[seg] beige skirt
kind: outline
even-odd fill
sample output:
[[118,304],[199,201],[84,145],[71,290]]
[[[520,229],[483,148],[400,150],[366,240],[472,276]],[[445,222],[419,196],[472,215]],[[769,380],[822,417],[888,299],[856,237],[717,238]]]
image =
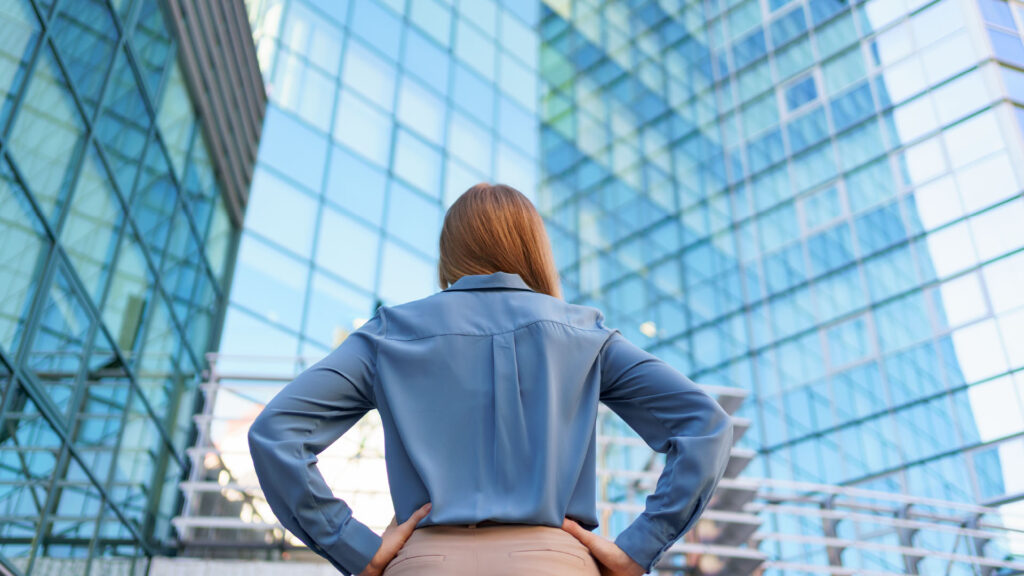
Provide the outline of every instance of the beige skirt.
[[489,524],[476,526],[437,525],[417,528],[385,569],[382,576],[515,576],[525,575],[548,576],[600,576],[599,566],[587,547],[564,529],[549,526],[514,524],[501,525]]

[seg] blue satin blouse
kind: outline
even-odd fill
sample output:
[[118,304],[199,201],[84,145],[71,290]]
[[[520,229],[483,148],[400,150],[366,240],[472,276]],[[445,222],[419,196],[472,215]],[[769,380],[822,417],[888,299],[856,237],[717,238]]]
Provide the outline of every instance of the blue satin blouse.
[[317,456],[372,409],[380,411],[386,443],[385,461],[397,522],[403,522],[429,500],[433,508],[416,526],[473,523],[486,520],[560,527],[567,516],[591,531],[599,526],[596,505],[596,424],[599,400],[617,414],[655,451],[666,454],[666,465],[642,512],[614,541],[649,572],[667,549],[695,524],[724,472],[734,434],[730,417],[713,399],[686,376],[605,325],[603,314],[594,307],[572,304],[531,289],[517,273],[462,276],[447,289],[418,300],[377,309],[375,315],[326,356],[289,382],[268,404],[249,429],[248,441],[258,480],[279,522],[344,574],[358,574],[367,566],[382,542],[381,536],[354,517],[345,500],[335,498],[317,468]]

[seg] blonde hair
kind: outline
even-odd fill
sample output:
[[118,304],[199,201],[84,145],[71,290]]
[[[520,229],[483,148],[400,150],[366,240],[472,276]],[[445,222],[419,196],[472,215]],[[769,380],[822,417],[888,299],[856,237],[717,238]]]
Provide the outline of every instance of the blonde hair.
[[499,271],[518,274],[531,289],[561,299],[560,280],[543,220],[531,201],[518,190],[503,184],[478,183],[467,190],[447,209],[439,240],[440,253],[438,275],[441,288],[445,289],[461,277],[467,275],[489,274]]

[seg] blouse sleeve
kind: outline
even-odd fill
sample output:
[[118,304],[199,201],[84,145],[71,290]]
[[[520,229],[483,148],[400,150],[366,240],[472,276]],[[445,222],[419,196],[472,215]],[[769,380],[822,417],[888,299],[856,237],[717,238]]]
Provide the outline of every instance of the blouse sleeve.
[[381,546],[382,537],[353,517],[351,507],[344,501],[335,497],[317,467],[317,456],[347,431],[365,414],[376,407],[374,392],[378,340],[383,336],[385,323],[382,310],[378,308],[377,313],[324,358],[307,368],[277,394],[254,421],[248,433],[248,442],[257,477],[268,503],[282,525],[315,552],[325,558],[343,574],[360,574]]
[[717,402],[686,376],[652,354],[634,345],[615,329],[601,350],[601,401],[622,418],[656,452],[666,454],[665,465],[653,493],[646,498],[645,509],[614,541],[619,547],[649,572],[665,552],[695,524],[724,473],[729,457],[733,436],[732,419]]

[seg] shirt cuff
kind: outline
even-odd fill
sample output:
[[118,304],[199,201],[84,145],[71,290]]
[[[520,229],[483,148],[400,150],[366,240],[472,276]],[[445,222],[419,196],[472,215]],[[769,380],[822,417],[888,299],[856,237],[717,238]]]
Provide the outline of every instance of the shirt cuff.
[[325,551],[329,557],[341,561],[344,570],[353,575],[358,575],[366,568],[379,549],[382,543],[382,537],[356,518],[350,516],[347,522],[341,526],[335,542],[325,547]]
[[675,542],[673,538],[666,536],[663,530],[659,529],[655,523],[642,513],[622,532],[614,540],[615,544],[645,569],[645,573],[650,573],[655,565],[661,557]]

